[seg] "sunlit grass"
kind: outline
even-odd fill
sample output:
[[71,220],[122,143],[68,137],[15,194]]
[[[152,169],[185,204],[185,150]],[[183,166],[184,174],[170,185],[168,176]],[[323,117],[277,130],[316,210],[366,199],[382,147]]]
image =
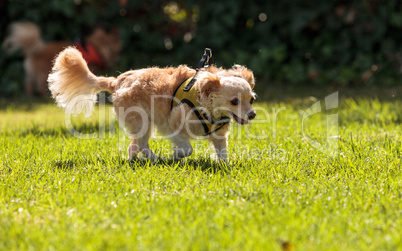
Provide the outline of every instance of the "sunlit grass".
[[[162,161],[154,164],[144,160],[128,161],[125,157],[127,143],[115,123],[109,119],[103,128],[97,114],[86,120],[81,116],[71,118],[74,126],[80,132],[93,133],[93,139],[82,139],[72,136],[67,128],[63,111],[50,103],[25,104],[12,103],[0,109],[0,250],[49,249],[223,249],[256,250],[267,249],[280,250],[285,241],[296,250],[352,250],[383,249],[394,250],[401,248],[402,204],[401,140],[402,102],[398,100],[382,101],[375,99],[340,99],[338,109],[315,114],[307,119],[302,130],[302,118],[305,111],[322,97],[276,102],[258,102],[260,122],[239,128],[233,123],[229,143],[230,167],[222,166],[209,156],[214,152],[205,141],[192,142],[195,150],[192,156],[181,162]],[[335,157],[314,147],[306,139],[318,142],[320,146],[325,146],[327,131],[327,117],[331,114],[338,114],[339,134]],[[168,140],[151,140],[151,148],[165,157],[171,154]],[[109,105],[105,110],[108,117]]]

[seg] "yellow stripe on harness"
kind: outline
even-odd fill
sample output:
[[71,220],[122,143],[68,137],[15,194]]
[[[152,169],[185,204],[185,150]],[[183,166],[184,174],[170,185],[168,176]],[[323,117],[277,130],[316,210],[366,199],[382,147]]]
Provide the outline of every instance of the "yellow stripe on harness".
[[189,100],[194,106],[195,107],[199,107],[200,105],[198,99],[198,95],[199,97],[198,91],[193,87],[188,91],[186,91],[184,90],[194,77],[194,76],[185,80],[176,90],[173,96],[172,105],[171,109],[172,108],[180,104],[183,99]]
[[199,92],[194,88],[193,84],[190,89],[187,90],[186,88],[190,83],[194,77],[194,76],[187,79],[181,84],[178,87],[175,91],[172,98],[171,109],[184,103],[190,106],[202,124],[204,128],[205,133],[204,137],[220,129],[227,124],[228,124],[230,119],[226,117],[215,123],[210,119],[206,116],[205,109],[203,109],[199,102]]

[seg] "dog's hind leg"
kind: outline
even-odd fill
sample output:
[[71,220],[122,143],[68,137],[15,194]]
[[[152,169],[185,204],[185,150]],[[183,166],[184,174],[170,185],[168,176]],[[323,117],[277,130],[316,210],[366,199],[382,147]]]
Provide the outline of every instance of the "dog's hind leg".
[[115,103],[115,111],[121,127],[125,129],[127,135],[131,142],[128,148],[128,156],[130,160],[136,157],[140,152],[147,158],[152,160],[156,160],[157,156],[150,150],[148,142],[151,135],[151,124],[150,120],[147,115],[147,111],[139,106],[133,105],[128,109],[124,109],[124,107],[117,107],[118,103]]
[[172,142],[175,144],[173,156],[172,156],[174,160],[179,160],[185,157],[187,157],[191,155],[193,151],[192,145],[191,144],[188,138],[180,135],[179,133],[172,138]]
[[25,78],[24,85],[24,90],[26,94],[28,97],[32,97],[34,94],[36,87],[35,89],[37,83],[37,79],[34,73],[33,67],[33,63],[31,59],[30,58],[26,58],[24,61]]
[[147,158],[153,160],[153,161],[157,159],[157,156],[150,150],[147,138],[146,140],[142,138],[140,139],[133,139],[130,144],[128,148],[128,155],[130,160],[138,156],[139,153],[141,153]]
[[128,152],[129,158],[130,160],[138,156],[139,152],[143,154],[145,158],[151,159],[153,161],[157,160],[157,156],[153,153],[149,147],[149,143],[148,142],[151,134],[149,128],[148,129],[143,135],[135,135],[138,137],[131,137],[131,142],[128,148]]
[[140,147],[136,142],[135,140],[132,140],[127,150],[128,152],[128,156],[130,160],[131,160],[136,157],[137,157],[140,152]]
[[47,74],[45,77],[41,76],[38,80],[38,93],[43,97],[48,97],[50,93],[48,90],[47,79]]
[[35,89],[35,82],[33,77],[26,73],[24,85],[24,88],[25,92],[28,97],[32,97],[34,93]]

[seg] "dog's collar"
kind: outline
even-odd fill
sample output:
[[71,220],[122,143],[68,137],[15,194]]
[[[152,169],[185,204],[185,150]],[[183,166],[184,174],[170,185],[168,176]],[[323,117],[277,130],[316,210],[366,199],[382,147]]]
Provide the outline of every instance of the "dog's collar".
[[81,52],[83,57],[89,66],[90,65],[94,65],[98,67],[99,67],[100,70],[104,70],[105,66],[104,62],[101,57],[96,48],[92,45],[88,43],[87,42],[84,46],[82,43],[77,42],[76,44],[75,42],[75,47]]
[[196,115],[202,124],[205,132],[205,136],[209,135],[217,131],[230,122],[230,117],[221,117],[218,121],[214,122],[211,117],[210,117],[202,106],[199,101],[199,92],[195,89],[193,84],[195,81],[195,75],[187,79],[178,86],[174,92],[172,97],[171,106],[171,111],[175,107],[180,105],[185,104],[189,105]]

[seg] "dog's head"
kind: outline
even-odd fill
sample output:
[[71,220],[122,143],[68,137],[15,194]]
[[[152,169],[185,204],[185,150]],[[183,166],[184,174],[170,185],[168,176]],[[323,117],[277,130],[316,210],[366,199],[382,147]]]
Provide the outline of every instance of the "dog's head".
[[11,53],[17,50],[22,49],[26,53],[30,53],[36,50],[36,49],[40,49],[43,45],[43,41],[41,39],[40,31],[38,27],[34,23],[28,22],[14,22],[8,26],[9,34],[4,41],[2,45],[2,49],[7,53]]
[[231,117],[238,123],[243,125],[255,118],[256,114],[252,106],[255,99],[255,94],[252,90],[255,84],[253,74],[247,68],[237,66],[230,70],[225,70],[216,74],[214,74],[207,72],[200,72],[199,83],[200,99],[202,106],[208,110],[214,120],[218,120],[223,117]]
[[104,27],[96,27],[90,36],[86,37],[86,42],[90,43],[95,46],[101,55],[107,67],[111,67],[115,64],[117,60],[122,46],[122,42],[120,38],[119,32],[120,31],[116,28],[105,29]]

